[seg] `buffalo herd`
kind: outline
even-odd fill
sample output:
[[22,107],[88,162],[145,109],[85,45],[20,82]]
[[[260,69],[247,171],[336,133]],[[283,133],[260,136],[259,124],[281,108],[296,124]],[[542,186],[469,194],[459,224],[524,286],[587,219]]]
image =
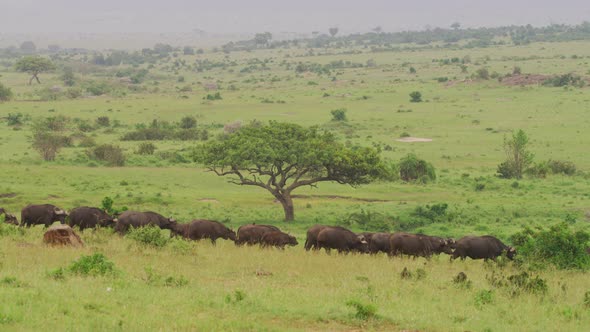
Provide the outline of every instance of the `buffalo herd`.
[[[248,224],[238,228],[237,233],[219,222],[211,220],[197,219],[187,223],[179,223],[172,218],[168,218],[154,212],[125,211],[116,216],[110,215],[102,209],[91,207],[78,207],[69,212],[51,204],[29,205],[22,209],[20,224],[15,216],[0,207],[0,215],[4,214],[4,223],[28,227],[41,224],[47,227],[57,221],[63,224],[67,222],[71,226],[77,226],[81,231],[88,228],[105,227],[113,227],[118,234],[123,235],[131,228],[154,226],[169,230],[172,237],[177,236],[192,240],[209,239],[214,245],[219,238],[232,241],[238,246],[245,245],[259,245],[263,247],[275,247],[283,249],[287,246],[295,246],[299,244],[295,237],[283,232],[275,226],[269,225]],[[402,255],[427,258],[444,253],[450,255],[451,260],[458,258],[485,259],[495,260],[498,256],[504,255],[511,260],[517,252],[514,248],[506,245],[493,236],[466,236],[458,240],[420,234],[371,232],[355,233],[343,227],[337,226],[314,225],[308,229],[304,247],[306,251],[324,249],[328,254],[333,249],[340,253],[354,252],[376,254],[381,252],[391,256]]]

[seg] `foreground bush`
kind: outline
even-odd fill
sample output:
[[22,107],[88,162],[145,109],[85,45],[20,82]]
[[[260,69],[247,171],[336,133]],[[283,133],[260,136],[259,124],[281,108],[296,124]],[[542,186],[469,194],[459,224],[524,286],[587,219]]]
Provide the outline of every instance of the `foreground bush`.
[[116,271],[114,263],[108,260],[103,254],[99,253],[94,254],[89,256],[82,256],[71,264],[68,269],[72,273],[84,276],[100,276],[115,275],[117,271]]
[[550,264],[560,269],[573,269],[586,270],[590,269],[590,257],[586,250],[590,240],[590,234],[583,231],[578,231],[574,232],[567,223],[562,223],[552,226],[548,229],[533,230],[528,227],[512,236],[512,242],[518,247],[518,260],[537,268],[543,268]]
[[146,245],[157,247],[164,247],[168,243],[169,239],[166,235],[165,236],[159,227],[151,226],[147,226],[149,227],[131,228],[127,236],[127,237],[136,241],[141,244]]

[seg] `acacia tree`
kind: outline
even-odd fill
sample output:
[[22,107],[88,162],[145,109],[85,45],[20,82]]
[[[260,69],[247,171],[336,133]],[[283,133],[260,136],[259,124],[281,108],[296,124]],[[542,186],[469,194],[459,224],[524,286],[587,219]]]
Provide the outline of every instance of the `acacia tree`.
[[337,27],[332,27],[328,30],[330,34],[333,38],[339,31],[339,28]]
[[230,176],[229,182],[238,185],[256,186],[267,190],[282,204],[286,221],[292,221],[294,217],[294,209],[291,192],[302,186],[315,186],[318,182],[329,181],[356,186],[370,182],[385,175],[383,163],[377,150],[370,148],[348,148],[338,142],[333,134],[320,130],[316,127],[306,128],[295,124],[275,122],[271,121],[268,125],[252,124],[241,128],[235,132],[214,141],[209,141],[195,155],[195,159],[219,176]]
[[40,84],[40,80],[38,76],[39,73],[49,71],[55,69],[55,67],[52,62],[48,59],[38,56],[25,56],[18,61],[15,65],[16,70],[20,72],[24,72],[28,73],[32,75],[29,81],[30,86],[34,78]]

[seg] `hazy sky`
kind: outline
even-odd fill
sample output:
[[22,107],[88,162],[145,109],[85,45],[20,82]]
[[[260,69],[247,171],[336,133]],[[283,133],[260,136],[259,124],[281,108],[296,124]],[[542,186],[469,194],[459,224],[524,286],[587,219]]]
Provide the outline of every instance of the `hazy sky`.
[[0,33],[95,32],[180,32],[200,29],[209,32],[232,33],[240,32],[247,33],[267,31],[274,32],[288,31],[295,32],[325,31],[331,26],[338,26],[343,33],[368,31],[379,24],[386,31],[396,31],[408,29],[422,29],[425,25],[447,27],[455,20],[468,27],[522,24],[545,25],[551,23],[579,23],[590,18],[590,0],[410,0],[406,1],[384,0],[292,0],[288,1],[274,0],[123,0],[0,0]]

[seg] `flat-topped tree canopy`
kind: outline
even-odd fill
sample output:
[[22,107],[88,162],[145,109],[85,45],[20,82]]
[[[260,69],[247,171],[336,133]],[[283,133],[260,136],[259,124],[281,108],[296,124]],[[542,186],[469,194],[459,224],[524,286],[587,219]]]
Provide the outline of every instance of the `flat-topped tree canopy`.
[[349,148],[338,142],[332,133],[313,127],[304,127],[296,124],[271,121],[267,124],[253,123],[219,139],[206,143],[198,152],[195,159],[220,176],[230,176],[230,182],[235,184],[256,186],[266,189],[283,205],[286,221],[294,220],[294,211],[291,192],[302,186],[312,186],[322,181],[332,181],[353,186],[369,183],[382,176],[385,169],[378,150],[367,147],[355,147]]

